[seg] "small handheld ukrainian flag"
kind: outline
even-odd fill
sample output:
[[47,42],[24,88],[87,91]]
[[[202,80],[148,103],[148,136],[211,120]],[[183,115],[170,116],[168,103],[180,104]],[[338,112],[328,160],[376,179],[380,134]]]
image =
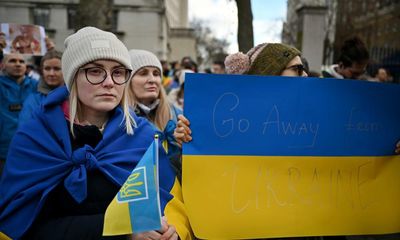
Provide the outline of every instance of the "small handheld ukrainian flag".
[[158,135],[156,135],[154,140],[130,175],[106,210],[104,221],[103,236],[115,235],[120,235],[161,229],[161,218],[158,173]]

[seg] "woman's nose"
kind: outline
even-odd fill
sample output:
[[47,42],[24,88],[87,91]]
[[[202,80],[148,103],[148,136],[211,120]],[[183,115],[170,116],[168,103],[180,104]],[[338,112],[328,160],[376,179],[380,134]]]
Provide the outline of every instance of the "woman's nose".
[[149,74],[149,82],[153,83],[156,82],[156,78],[153,74]]
[[114,84],[114,82],[110,73],[107,73],[106,79],[102,82],[103,86],[113,86]]

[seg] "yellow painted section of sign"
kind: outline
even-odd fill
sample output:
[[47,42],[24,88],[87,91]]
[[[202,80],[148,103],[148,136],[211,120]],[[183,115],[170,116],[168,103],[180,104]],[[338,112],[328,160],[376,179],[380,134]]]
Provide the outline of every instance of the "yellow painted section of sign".
[[374,157],[316,157],[236,156],[201,156],[185,155],[183,159],[183,195],[190,222],[196,237],[203,239],[226,239],[284,237],[299,236],[377,234],[400,232],[400,156]]

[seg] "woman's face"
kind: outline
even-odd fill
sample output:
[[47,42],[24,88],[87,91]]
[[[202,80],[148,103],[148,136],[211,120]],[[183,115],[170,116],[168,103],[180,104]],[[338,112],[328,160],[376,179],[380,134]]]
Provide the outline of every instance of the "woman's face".
[[43,63],[42,69],[42,73],[44,82],[52,88],[54,88],[60,86],[64,84],[64,81],[61,69],[61,60],[57,58],[54,58],[46,60]]
[[[82,104],[82,113],[85,115],[90,114],[97,115],[106,113],[114,109],[121,101],[125,84],[118,85],[112,80],[111,73],[113,76],[114,80],[121,83],[125,79],[129,78],[129,74],[126,74],[126,68],[120,63],[110,60],[98,60],[81,67],[77,72],[76,79],[78,98]],[[92,83],[102,82],[98,84],[92,84]],[[101,82],[102,78],[105,80]]]
[[359,63],[355,62],[354,61],[350,67],[345,67],[342,62],[339,64],[338,73],[342,75],[344,78],[349,79],[358,79],[366,72],[366,68],[368,64],[368,61],[364,61]]
[[300,57],[298,56],[297,56],[291,60],[281,74],[281,76],[307,77],[308,76],[304,70],[304,65],[303,65]]
[[146,105],[150,105],[153,102],[159,97],[161,85],[161,74],[158,68],[154,67],[144,67],[139,69],[136,73],[132,78],[131,83],[131,89],[139,102]]

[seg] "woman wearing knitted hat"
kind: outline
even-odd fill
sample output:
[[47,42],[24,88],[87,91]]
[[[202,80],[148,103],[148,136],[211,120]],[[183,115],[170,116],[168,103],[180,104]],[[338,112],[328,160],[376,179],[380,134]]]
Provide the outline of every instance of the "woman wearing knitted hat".
[[[301,52],[295,48],[284,44],[276,43],[264,43],[258,45],[251,49],[245,54],[240,52],[227,56],[225,60],[225,69],[228,74],[261,75],[270,76],[283,76],[308,77],[301,59]],[[189,126],[190,122],[186,119],[177,121],[177,127],[175,131],[175,135],[179,144],[183,142],[188,142],[192,140],[191,133]]]
[[306,77],[307,75],[304,70],[304,66],[301,60],[300,51],[293,47],[284,44],[276,43],[262,43],[251,49],[245,54],[241,53],[241,52],[229,55],[225,60],[225,66],[227,73],[232,74],[260,75],[271,76],[289,76]]
[[160,133],[161,139],[165,142],[164,146],[179,179],[181,175],[181,146],[177,144],[174,136],[174,132],[178,119],[187,120],[181,115],[182,111],[169,102],[165,91],[161,83],[162,73],[162,68],[161,63],[157,57],[151,52],[143,50],[132,49],[129,52],[131,59],[133,71],[132,72],[132,78],[128,89],[126,89],[128,98],[129,105],[133,107],[137,115],[147,118],[155,127]]
[[[85,27],[65,39],[65,51],[62,57],[62,70],[66,86],[55,89],[45,99],[40,109],[31,119],[21,126],[13,139],[0,185],[0,238],[8,237],[18,239],[102,239],[104,215],[107,207],[153,140],[154,132],[153,127],[145,120],[130,112],[124,91],[131,74],[131,62],[127,48],[114,34],[92,27]],[[175,177],[165,153],[160,151],[159,167],[161,172],[160,179],[162,214],[173,207],[178,200],[170,193]],[[178,239],[175,227],[168,225],[165,218],[161,230],[132,235],[132,239]],[[126,239],[128,236],[115,236],[110,239]],[[169,223],[176,218],[167,216]],[[180,237],[186,239],[183,232]],[[175,216],[182,212],[174,212]]]

